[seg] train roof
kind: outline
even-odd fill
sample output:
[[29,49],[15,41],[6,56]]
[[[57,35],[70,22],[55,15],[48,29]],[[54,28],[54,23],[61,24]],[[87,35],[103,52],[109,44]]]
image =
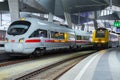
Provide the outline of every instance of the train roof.
[[110,34],[114,35],[119,36],[117,33],[110,32]]
[[49,26],[50,28],[59,29],[62,31],[73,31],[73,29],[64,25],[59,24],[61,25],[57,24],[53,23],[54,22],[50,22],[43,20],[42,20],[38,18],[34,18],[28,17],[29,18],[24,18],[26,19],[22,21],[28,21],[32,23],[30,24],[38,24],[45,27],[45,26]]
[[78,35],[88,36],[89,34],[89,36],[93,33],[89,32],[88,32],[80,30],[75,30],[75,33]]
[[108,29],[101,27],[96,29],[96,30],[100,30],[100,29],[104,30],[108,30]]

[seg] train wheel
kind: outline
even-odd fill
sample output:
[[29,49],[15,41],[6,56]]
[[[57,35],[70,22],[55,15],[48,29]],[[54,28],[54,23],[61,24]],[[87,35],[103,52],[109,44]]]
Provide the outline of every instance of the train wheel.
[[40,49],[36,49],[32,54],[31,53],[29,57],[31,58],[34,58],[40,56],[39,53],[40,55]]
[[40,48],[37,49],[32,53],[36,56],[40,56],[45,55],[43,54],[47,51],[44,49],[38,49]]
[[34,53],[33,53],[29,55],[29,58],[35,58],[35,57]]

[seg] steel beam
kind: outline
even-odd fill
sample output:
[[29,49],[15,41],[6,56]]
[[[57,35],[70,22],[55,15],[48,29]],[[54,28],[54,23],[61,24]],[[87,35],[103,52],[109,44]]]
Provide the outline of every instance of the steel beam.
[[98,28],[97,17],[97,11],[94,11],[94,26],[96,30]]
[[11,18],[11,20],[12,22],[19,19],[20,18],[19,9],[19,1],[17,0],[8,0],[9,7]]
[[54,17],[52,13],[50,11],[48,17],[48,22],[53,22],[53,17]]
[[68,26],[72,28],[72,24],[71,17],[70,13],[66,12],[64,12],[65,20],[65,21],[68,25]]
[[0,13],[0,26],[2,26],[2,13]]

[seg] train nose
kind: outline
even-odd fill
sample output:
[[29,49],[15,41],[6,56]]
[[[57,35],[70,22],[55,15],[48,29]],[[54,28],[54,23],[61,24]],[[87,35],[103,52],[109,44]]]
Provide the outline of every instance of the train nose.
[[5,46],[5,51],[8,52],[13,52],[22,53],[23,51],[23,44],[17,43],[6,43]]
[[101,40],[102,39],[98,39],[99,43]]

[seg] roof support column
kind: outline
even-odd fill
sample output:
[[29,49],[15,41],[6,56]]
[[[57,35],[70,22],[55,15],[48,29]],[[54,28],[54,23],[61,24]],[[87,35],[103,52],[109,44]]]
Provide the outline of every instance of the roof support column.
[[11,18],[11,20],[12,22],[19,19],[20,18],[19,9],[19,0],[8,0],[9,7]]
[[84,31],[85,25],[83,23],[81,29],[82,30]]
[[0,26],[2,26],[2,13],[0,13]]
[[78,14],[78,25],[80,25],[80,11]]
[[53,22],[53,14],[49,12],[48,21],[49,22]]
[[68,12],[64,12],[65,19],[65,23],[67,23],[69,27],[73,28],[72,27],[71,16]]
[[94,28],[97,29],[98,28],[97,17],[97,11],[94,11]]

